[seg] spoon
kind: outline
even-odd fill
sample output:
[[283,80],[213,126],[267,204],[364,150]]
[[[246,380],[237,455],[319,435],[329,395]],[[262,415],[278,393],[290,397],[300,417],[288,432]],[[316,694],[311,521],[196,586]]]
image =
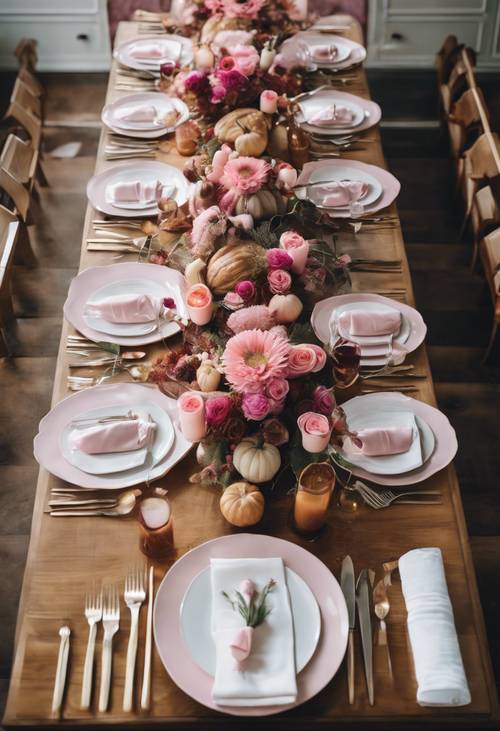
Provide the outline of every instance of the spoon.
[[59,509],[51,510],[50,513],[52,516],[63,517],[92,516],[121,517],[128,515],[134,510],[136,503],[136,498],[141,494],[141,490],[135,489],[122,492],[116,501],[116,505],[112,507],[74,509]]
[[59,630],[60,642],[52,703],[52,713],[57,716],[60,712],[65,688],[69,649],[69,638],[72,630],[67,626],[62,626]]

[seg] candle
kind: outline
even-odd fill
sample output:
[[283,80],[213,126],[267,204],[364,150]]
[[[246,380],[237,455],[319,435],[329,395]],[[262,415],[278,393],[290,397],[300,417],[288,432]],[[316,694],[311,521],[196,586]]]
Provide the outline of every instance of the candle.
[[157,560],[171,556],[174,548],[173,527],[173,523],[170,502],[164,497],[150,497],[145,499],[141,502],[139,515],[141,528],[140,547],[143,553],[152,559]]
[[175,141],[177,149],[180,155],[187,156],[193,156],[197,151],[197,144],[201,134],[200,129],[196,122],[192,120],[189,120],[176,128],[175,135]]
[[260,100],[260,109],[263,113],[272,114],[277,112],[278,99],[278,95],[276,91],[272,90],[265,90],[261,93]]
[[297,421],[302,437],[302,445],[305,450],[311,453],[318,453],[326,450],[330,439],[331,431],[331,426],[326,416],[313,412],[306,412],[300,415]]
[[295,498],[294,511],[294,521],[296,529],[301,533],[312,537],[318,533],[325,524],[328,507],[335,482],[335,474],[330,464],[326,463],[312,463],[302,470]]
[[206,433],[205,405],[201,395],[191,392],[185,392],[178,398],[177,403],[179,417],[182,433],[189,441],[196,442],[201,441]]
[[198,325],[205,325],[212,319],[212,294],[210,290],[206,285],[197,283],[193,285],[188,289],[186,297],[186,302],[189,315],[191,320]]
[[292,5],[289,11],[289,15],[292,20],[298,20],[298,21],[307,19],[308,13],[308,0],[293,0]]

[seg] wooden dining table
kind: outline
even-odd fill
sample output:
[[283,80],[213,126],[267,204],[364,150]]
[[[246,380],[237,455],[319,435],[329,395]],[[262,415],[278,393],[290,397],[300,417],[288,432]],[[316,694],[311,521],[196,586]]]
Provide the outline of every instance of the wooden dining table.
[[[406,611],[398,578],[390,589],[391,610],[387,622],[394,677],[388,674],[384,647],[374,647],[375,705],[369,706],[363,669],[360,638],[355,636],[355,704],[348,705],[346,663],[320,693],[307,703],[273,717],[235,718],[200,705],[176,686],[154,652],[152,672],[152,700],[150,712],[122,712],[122,700],[130,614],[122,602],[120,629],[115,637],[113,674],[110,707],[106,713],[97,713],[96,697],[89,711],[79,709],[88,628],[84,613],[84,594],[91,580],[123,584],[128,569],[142,559],[139,547],[139,524],[136,518],[77,517],[71,518],[51,517],[46,511],[51,489],[64,483],[41,468],[36,490],[31,536],[18,615],[13,666],[4,725],[34,727],[57,725],[96,726],[130,724],[142,727],[158,723],[167,728],[239,729],[251,725],[264,729],[459,727],[494,727],[497,716],[497,697],[456,472],[452,464],[419,485],[423,489],[440,490],[440,505],[395,505],[381,511],[362,506],[355,512],[342,511],[333,499],[325,532],[314,543],[303,540],[290,527],[289,515],[294,496],[285,491],[267,496],[264,518],[252,531],[296,542],[321,559],[338,579],[343,556],[350,553],[357,571],[367,567],[380,572],[382,564],[416,547],[438,546],[442,551],[456,626],[472,699],[466,707],[438,708],[420,707],[416,701],[416,683],[406,625]],[[219,509],[220,490],[188,482],[196,466],[193,452],[156,484],[167,489],[172,504],[177,557],[208,540],[237,531],[224,520]],[[401,292],[396,296],[410,305],[415,305],[409,268],[395,203],[385,213],[397,218],[394,226],[362,226],[360,231],[344,231],[338,235],[338,250],[358,258],[401,259],[401,272],[355,272],[352,276],[353,292]],[[72,629],[67,687],[62,714],[55,720],[50,713],[59,644],[58,629],[65,623]],[[397,380],[397,385],[416,383],[414,397],[435,406],[435,392],[424,345],[406,358],[426,378]],[[378,129],[372,127],[360,149],[342,153],[343,157],[386,167]],[[92,220],[101,216],[89,204],[84,225],[80,269],[113,263],[113,253],[86,251],[86,240],[92,235]],[[68,359],[65,350],[67,336],[75,331],[65,322],[54,379],[53,406],[67,396]],[[365,71],[358,67],[351,85],[342,88],[369,99]],[[103,127],[96,162],[96,173],[117,164],[106,160],[104,150],[110,132]],[[112,61],[106,103],[132,92],[116,91],[117,63]],[[117,45],[138,35],[136,22],[120,23],[116,41]],[[181,168],[185,162],[172,145],[157,158]],[[142,670],[146,612],[141,611],[138,668]],[[174,560],[154,565],[156,587]],[[362,42],[360,27],[354,21],[345,35]],[[135,710],[141,694],[140,672],[135,687]],[[380,391],[388,387],[389,379],[380,382]],[[99,661],[93,690],[99,683]],[[96,657],[100,657],[100,632]],[[134,254],[122,260],[134,261]]]

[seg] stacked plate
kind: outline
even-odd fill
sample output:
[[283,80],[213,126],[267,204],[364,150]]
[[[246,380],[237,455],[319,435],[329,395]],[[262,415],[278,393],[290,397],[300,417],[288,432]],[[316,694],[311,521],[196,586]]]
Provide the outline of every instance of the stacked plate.
[[140,263],[122,263],[106,266],[89,268],[83,271],[72,280],[64,307],[65,318],[78,331],[90,340],[105,341],[126,346],[144,345],[162,340],[179,332],[180,328],[176,321],[154,319],[149,322],[131,323],[118,323],[106,321],[102,316],[88,313],[89,305],[95,305],[108,298],[123,295],[149,295],[160,300],[171,297],[176,305],[175,314],[182,318],[187,317],[184,296],[185,281],[183,275],[176,270],[159,265]]
[[311,68],[319,68],[335,72],[347,69],[364,61],[366,57],[366,50],[362,45],[343,37],[332,34],[310,30],[297,33],[293,38],[292,43],[305,44],[308,50],[308,58]]
[[115,49],[114,56],[119,63],[130,68],[155,72],[159,72],[161,65],[169,62],[175,63],[182,67],[191,63],[193,59],[193,48],[192,41],[188,38],[172,34],[166,34],[161,36],[135,38],[122,44]]
[[[382,168],[353,160],[326,159],[305,163],[296,185],[296,193],[299,198],[312,201],[317,207],[326,211],[333,217],[349,217],[372,213],[389,206],[400,192],[400,182],[391,174]],[[355,215],[353,204],[357,204]]]
[[[52,474],[78,486],[95,489],[118,489],[128,487],[163,476],[186,455],[192,445],[183,436],[176,422],[177,412],[176,401],[162,394],[156,386],[128,383],[120,383],[93,387],[77,393],[62,400],[41,420],[38,433],[34,441],[34,453],[38,463]],[[118,421],[130,419],[130,415],[154,425],[153,437],[150,443],[139,448],[126,451],[92,454],[75,446],[75,438],[87,429],[91,429],[108,420]]]
[[[280,712],[303,703],[315,695],[328,683],[338,670],[346,649],[348,630],[347,608],[339,584],[328,568],[310,552],[290,542],[264,535],[238,534],[221,537],[203,544],[186,553],[168,572],[158,590],[154,608],[154,634],[159,655],[169,675],[183,691],[205,706],[238,716],[264,716]],[[263,706],[256,704],[241,706],[222,706],[215,703],[212,697],[213,677],[215,673],[215,646],[211,629],[211,607],[210,558],[283,558],[293,618],[298,692],[295,703],[287,705]]]
[[104,107],[101,116],[103,123],[115,133],[141,139],[153,139],[172,132],[189,118],[189,109],[182,100],[155,92],[144,92],[123,97]]
[[[355,95],[333,89],[325,89],[315,93],[305,94],[299,101],[299,111],[296,116],[297,123],[307,132],[322,137],[342,136],[361,132],[377,124],[381,118],[381,107],[374,102]],[[333,118],[331,122],[327,121],[329,117]]]
[[[413,351],[425,340],[426,326],[419,312],[408,305],[376,294],[364,293],[356,293],[328,298],[316,304],[311,317],[311,323],[318,338],[326,345],[330,345],[339,337],[343,337],[360,345],[362,358],[361,367],[382,367],[390,361],[402,362],[407,354]],[[374,313],[400,313],[400,329],[392,335],[356,336],[347,331],[340,321],[340,316],[344,313],[354,310],[358,312],[366,312],[367,317]]]

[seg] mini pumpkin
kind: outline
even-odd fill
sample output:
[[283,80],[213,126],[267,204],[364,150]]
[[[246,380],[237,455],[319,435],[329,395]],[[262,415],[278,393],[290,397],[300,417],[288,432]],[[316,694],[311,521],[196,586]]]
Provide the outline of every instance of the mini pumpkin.
[[255,485],[243,481],[229,485],[224,491],[220,499],[220,506],[221,512],[225,519],[234,526],[241,527],[250,526],[256,524],[262,517],[264,510],[264,497],[259,488]]
[[264,442],[259,435],[244,438],[236,447],[233,453],[233,463],[235,467],[245,480],[251,481],[253,483],[261,483],[272,479],[277,473],[281,464],[281,456],[279,450],[273,445]]
[[253,279],[265,265],[265,253],[264,248],[255,243],[247,243],[238,241],[226,245],[217,250],[209,260],[206,273],[206,281],[211,290],[218,294],[226,293],[232,290],[237,283],[243,279]]
[[280,215],[286,212],[286,203],[284,198],[278,191],[262,189],[255,193],[247,196],[243,196],[238,199],[235,210],[236,214],[249,213],[256,221],[269,219],[276,215]]
[[233,145],[239,154],[245,156],[260,156],[266,149],[269,137],[269,120],[261,111],[249,108],[242,108],[234,110],[223,117],[217,122],[214,128],[214,133],[220,142]]
[[211,392],[217,390],[221,379],[221,373],[215,368],[211,362],[206,361],[196,370],[196,379],[201,391],[206,392]]

